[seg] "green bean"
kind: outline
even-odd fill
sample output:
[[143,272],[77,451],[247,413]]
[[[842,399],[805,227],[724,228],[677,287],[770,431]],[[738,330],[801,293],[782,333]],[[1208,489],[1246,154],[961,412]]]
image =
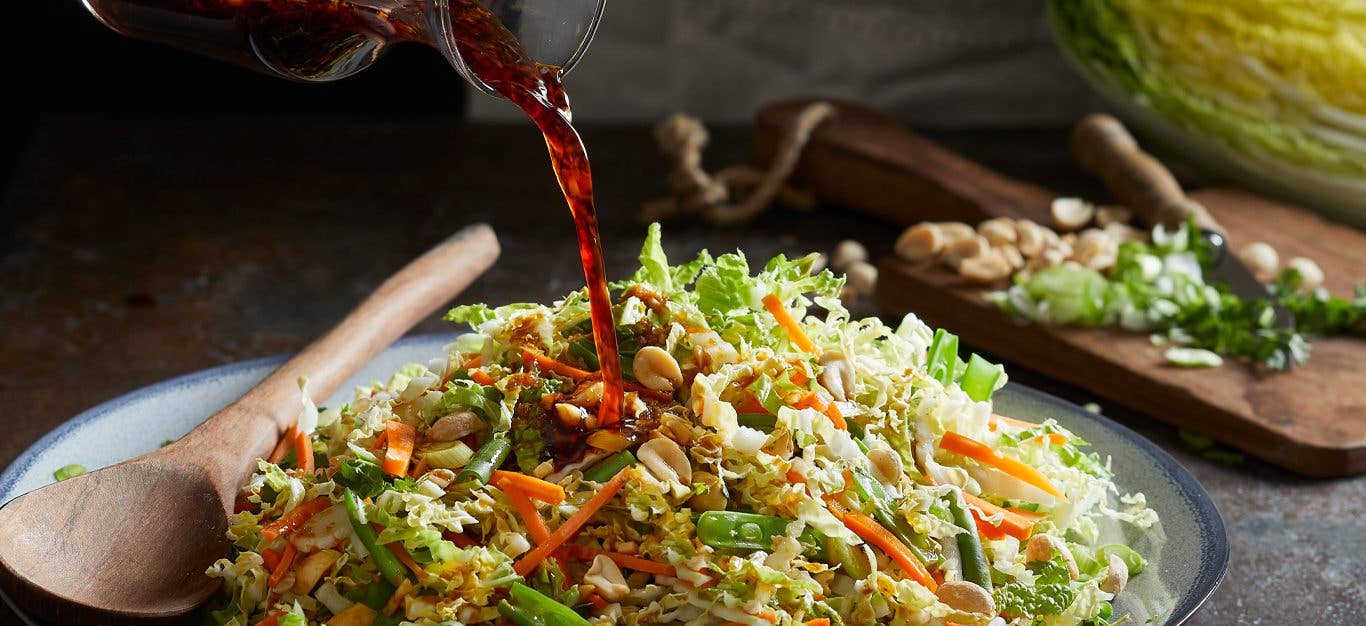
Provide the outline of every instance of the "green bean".
[[[696,524],[696,535],[703,543],[716,548],[751,550],[772,550],[774,538],[786,535],[788,526],[793,521],[780,517],[729,511],[707,511],[700,516]],[[825,535],[807,526],[797,539],[809,556],[827,562]]]
[[87,470],[84,466],[77,464],[70,464],[58,469],[54,473],[54,478],[59,482],[85,474]]
[[407,576],[407,571],[398,558],[383,545],[378,543],[377,536],[373,528],[368,524],[362,521],[362,513],[360,500],[350,488],[344,488],[343,493],[343,500],[353,531],[373,558],[380,573],[388,582],[396,586],[400,585]]
[[456,476],[456,482],[462,483],[467,481],[474,480],[481,485],[487,482],[494,471],[500,467],[510,454],[512,445],[502,433],[496,435],[477,450],[471,460]]
[[552,599],[521,583],[513,582],[509,590],[510,601],[504,600],[498,606],[499,614],[513,621],[519,626],[592,626],[589,622],[570,608]]
[[926,564],[934,563],[940,560],[940,555],[928,537],[914,531],[903,517],[895,513],[891,499],[878,481],[862,469],[854,469],[853,474],[855,487],[860,496],[871,504],[874,519],[890,531],[900,540],[909,547],[916,557]]
[[841,565],[845,574],[856,580],[861,580],[867,578],[871,572],[870,566],[864,553],[850,545],[840,538],[836,537],[828,537],[826,541],[826,547],[831,563]]
[[771,432],[776,427],[776,416],[763,413],[742,413],[737,416],[737,421],[739,425],[767,432]]
[[589,468],[584,473],[584,480],[599,483],[605,483],[618,473],[622,469],[636,464],[637,460],[629,450],[622,450],[603,459]]
[[501,600],[497,606],[498,613],[503,617],[511,621],[517,626],[544,626],[543,622],[534,618],[528,611],[518,608],[512,605],[506,600]]
[[978,534],[975,522],[965,503],[959,490],[953,489],[948,498],[948,505],[955,524],[966,531],[956,535],[962,569],[963,579],[975,583],[988,591],[993,590],[990,571]]

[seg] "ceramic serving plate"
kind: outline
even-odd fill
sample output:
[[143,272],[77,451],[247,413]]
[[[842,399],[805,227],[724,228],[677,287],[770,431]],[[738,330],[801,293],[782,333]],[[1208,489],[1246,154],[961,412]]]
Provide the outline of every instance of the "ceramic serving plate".
[[[1172,626],[1183,623],[1214,591],[1227,569],[1229,550],[1223,521],[1207,494],[1193,478],[1165,452],[1127,428],[1044,393],[1013,384],[998,392],[995,403],[999,413],[1036,422],[1052,418],[1092,444],[1094,450],[1110,456],[1121,492],[1142,492],[1162,520],[1160,527],[1142,532],[1112,524],[1102,529],[1107,541],[1123,541],[1149,558],[1149,568],[1134,578],[1116,602],[1116,616],[1130,614],[1134,623]],[[81,413],[36,442],[0,475],[0,504],[53,481],[53,472],[66,464],[79,463],[92,470],[153,450],[168,439],[177,439],[257,383],[287,358],[281,356],[222,366],[174,378],[129,393]],[[407,337],[385,350],[326,403],[349,401],[354,386],[385,379],[405,363],[424,362],[441,353],[454,334]]]

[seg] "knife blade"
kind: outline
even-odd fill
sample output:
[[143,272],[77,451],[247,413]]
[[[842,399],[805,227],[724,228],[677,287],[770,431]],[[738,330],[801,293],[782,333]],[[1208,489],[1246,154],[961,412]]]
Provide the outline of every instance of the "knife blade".
[[[1084,167],[1099,176],[1116,200],[1132,209],[1140,222],[1149,227],[1160,225],[1172,230],[1189,221],[1193,221],[1212,250],[1207,283],[1222,284],[1232,294],[1244,300],[1263,300],[1271,302],[1274,317],[1268,326],[1273,329],[1294,329],[1294,316],[1273,298],[1264,284],[1233,254],[1226,230],[1202,205],[1186,196],[1178,181],[1162,163],[1139,147],[1136,141],[1119,120],[1106,114],[1094,114],[1082,119],[1074,129],[1071,142],[1073,152]],[[1288,369],[1296,359],[1283,348],[1280,359]]]

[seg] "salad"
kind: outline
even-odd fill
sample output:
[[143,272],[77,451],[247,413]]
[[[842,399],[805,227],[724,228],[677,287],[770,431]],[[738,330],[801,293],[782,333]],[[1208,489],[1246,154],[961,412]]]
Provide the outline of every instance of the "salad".
[[406,365],[388,381],[359,388],[348,405],[318,408],[305,397],[298,423],[242,490],[227,533],[235,550],[208,570],[225,583],[210,622],[225,625],[389,625],[777,624],[1090,625],[1117,623],[1110,600],[1145,566],[1143,557],[1123,544],[1101,544],[1099,526],[1116,522],[1150,529],[1158,520],[1141,495],[1119,493],[1105,459],[1056,422],[1032,423],[993,413],[991,396],[1006,380],[1001,368],[976,355],[960,360],[955,336],[908,316],[893,328],[875,318],[852,320],[837,298],[844,279],[812,268],[816,258],[774,258],[755,273],[739,252],[669,265],[657,225],[650,227],[635,275],[612,286],[627,392],[622,420],[610,426],[596,423],[602,384],[583,290],[554,303],[458,306],[446,318],[473,327],[427,365]]

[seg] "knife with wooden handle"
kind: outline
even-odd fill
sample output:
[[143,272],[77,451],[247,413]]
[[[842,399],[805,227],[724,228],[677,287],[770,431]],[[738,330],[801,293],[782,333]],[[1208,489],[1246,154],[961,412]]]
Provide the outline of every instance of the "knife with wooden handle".
[[1130,208],[1142,223],[1150,227],[1160,224],[1173,230],[1191,218],[1201,229],[1222,233],[1226,232],[1202,205],[1186,196],[1179,183],[1162,163],[1139,147],[1136,141],[1119,120],[1107,114],[1092,114],[1082,119],[1074,128],[1071,139],[1071,150],[1083,167],[1099,176],[1118,202]]
[[[1119,120],[1107,114],[1092,114],[1082,119],[1074,128],[1071,139],[1072,151],[1083,167],[1099,176],[1116,200],[1130,208],[1141,222],[1149,227],[1161,225],[1169,231],[1190,220],[1201,230],[1201,234],[1216,251],[1210,262],[1209,278],[1227,285],[1231,293],[1246,300],[1268,298],[1268,290],[1232,252],[1224,229],[1201,204],[1187,197],[1177,180],[1161,162],[1141,149],[1133,137]],[[1275,315],[1272,327],[1294,328],[1294,316],[1282,306],[1273,304]],[[1288,353],[1283,360],[1287,369],[1294,361]]]

